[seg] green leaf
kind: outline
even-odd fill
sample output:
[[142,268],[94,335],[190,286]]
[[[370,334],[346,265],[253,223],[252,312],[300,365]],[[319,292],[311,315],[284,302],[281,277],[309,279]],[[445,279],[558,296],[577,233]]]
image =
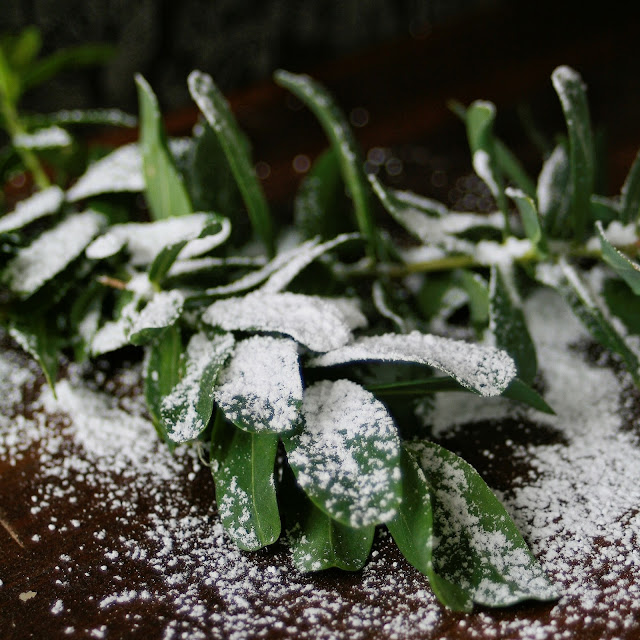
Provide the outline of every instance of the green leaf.
[[564,144],[560,142],[545,161],[539,175],[536,194],[538,209],[545,230],[551,237],[565,237],[569,230],[569,215],[571,204],[571,174],[568,154]]
[[7,41],[3,38],[2,48],[5,50],[10,66],[19,71],[30,64],[37,58],[42,46],[42,41],[40,29],[32,24],[26,27],[16,36]]
[[138,121],[136,116],[130,114],[115,108],[108,108],[104,109],[85,109],[61,110],[57,112],[46,114],[32,114],[23,116],[22,121],[28,130],[55,125],[92,125],[115,126],[130,128],[137,126]]
[[474,101],[466,111],[466,119],[467,135],[472,156],[473,166],[476,173],[487,185],[505,218],[505,229],[508,230],[507,207],[502,176],[496,161],[495,142],[493,134],[493,126],[495,118],[495,104],[485,101]]
[[56,276],[64,271],[73,261],[79,257],[90,242],[97,235],[105,221],[103,216],[93,211],[70,215],[51,229],[46,231],[39,236],[28,246],[19,250],[6,267],[3,278],[11,290],[24,299],[32,295]]
[[400,503],[400,474],[399,469],[400,443],[398,434],[392,418],[384,406],[362,387],[348,380],[340,380],[335,382],[323,381],[314,384],[305,391],[303,406],[304,428],[298,433],[283,438],[289,461],[299,484],[316,506],[343,525],[360,528],[383,522],[393,517]]
[[479,274],[469,270],[462,269],[455,272],[455,279],[469,296],[469,308],[471,316],[471,322],[479,333],[487,324],[489,320],[489,286],[485,279]]
[[505,191],[506,195],[514,200],[521,217],[525,232],[534,247],[540,244],[540,249],[546,253],[546,242],[542,230],[535,201],[521,190],[508,187]]
[[463,385],[472,389],[484,396],[500,395],[515,375],[516,367],[511,357],[505,352],[495,348],[413,331],[408,334],[388,334],[360,337],[348,344],[313,358],[307,364],[313,367],[335,366],[355,362],[365,362],[370,361],[421,364],[438,369],[453,377]]
[[520,189],[530,198],[535,198],[536,186],[511,150],[498,138],[494,136],[494,148],[496,164],[503,174],[513,181],[514,184]]
[[145,184],[145,194],[153,219],[160,220],[192,213],[192,206],[183,181],[174,163],[167,141],[156,96],[147,82],[141,75],[137,73],[136,78],[140,108],[140,128],[141,134],[140,145],[142,153]]
[[179,383],[181,376],[182,351],[183,351],[180,329],[175,325],[170,327],[156,338],[147,348],[145,353],[144,376],[144,389],[147,406],[151,415],[153,423],[162,440],[172,445],[165,428],[161,415],[161,408],[164,397],[169,395],[175,386]]
[[99,44],[87,44],[59,50],[47,57],[35,61],[22,71],[22,91],[41,84],[53,77],[64,69],[104,64],[116,53],[116,49],[113,45]]
[[294,200],[294,223],[296,228],[300,230],[305,238],[313,238],[318,235],[324,239],[329,239],[346,230],[345,223],[345,216],[338,214],[344,189],[341,173],[339,160],[334,149],[330,148],[317,158],[307,175],[303,179]]
[[266,246],[268,255],[274,254],[274,244],[271,218],[267,202],[254,170],[250,157],[229,106],[210,76],[198,71],[193,71],[188,77],[188,86],[192,97],[217,135],[248,211],[254,231]]
[[363,567],[369,556],[375,531],[374,525],[357,529],[341,524],[316,507],[303,495],[304,506],[298,514],[298,528],[289,536],[294,566],[301,572],[314,572],[335,567],[348,571],[357,571]]
[[628,346],[623,336],[621,336],[608,319],[597,301],[581,280],[577,273],[565,260],[561,260],[557,266],[546,269],[538,268],[537,276],[540,281],[557,290],[567,301],[574,313],[592,335],[594,339],[606,348],[620,355],[636,384],[640,385],[639,361],[633,350]]
[[557,599],[558,594],[536,559],[531,553],[507,512],[474,469],[460,458],[434,443],[423,441],[408,443],[407,448],[415,456],[431,490],[433,517],[433,533],[439,543],[433,550],[433,563],[435,571],[446,580],[465,591],[468,598],[481,605],[494,607],[507,606],[530,599],[545,601]]
[[241,549],[253,551],[275,542],[279,538],[281,526],[274,481],[274,469],[278,445],[278,435],[248,433],[227,422],[218,411],[214,424],[211,440],[211,458],[218,510],[223,526],[230,537]]
[[214,393],[214,399],[226,418],[240,428],[250,432],[284,433],[292,431],[299,423],[303,391],[296,343],[289,339],[260,336],[254,336],[237,343],[233,354],[219,376]]
[[625,282],[617,278],[608,278],[604,283],[602,293],[607,305],[608,309],[623,322],[629,332],[640,336],[640,297],[633,294]]
[[560,99],[568,130],[572,197],[571,212],[571,221],[576,240],[583,240],[588,231],[590,223],[590,198],[593,192],[595,170],[594,157],[594,145],[585,86],[579,74],[574,70],[566,66],[559,66],[552,74],[552,83]]
[[640,152],[638,152],[630,170],[622,187],[620,205],[621,221],[625,224],[637,221],[640,210]]
[[602,253],[602,257],[627,284],[636,295],[640,295],[640,265],[632,261],[613,246],[607,239],[605,235],[602,224],[599,220],[596,224],[597,232],[599,236]]
[[525,404],[537,410],[550,415],[555,415],[555,412],[537,392],[527,384],[518,378],[514,378],[503,393],[503,396],[515,401]]
[[182,250],[187,245],[188,240],[184,239],[168,245],[162,248],[158,254],[154,258],[149,268],[147,275],[149,279],[154,285],[159,286],[162,280],[173,264]]
[[442,604],[455,611],[471,612],[473,604],[473,593],[450,582],[438,574],[433,567],[433,548],[436,543],[433,532],[433,516],[431,490],[424,473],[411,453],[403,445],[401,457],[402,481],[402,502],[396,516],[385,524],[401,552],[410,564],[427,576],[434,592]]
[[175,324],[182,315],[184,303],[184,295],[177,290],[156,292],[143,309],[130,316],[130,322],[125,331],[125,335],[131,344],[136,345],[145,344],[160,335],[169,327]]
[[306,75],[298,75],[279,69],[274,75],[276,83],[286,88],[311,109],[321,124],[339,160],[344,182],[352,199],[359,230],[366,240],[370,256],[376,255],[380,247],[371,205],[370,193],[361,153],[345,116],[335,103],[332,97],[324,87]]
[[515,361],[519,376],[524,381],[530,384],[537,372],[537,360],[535,347],[527,327],[515,281],[513,267],[503,269],[495,265],[491,267],[490,292],[490,327],[495,339],[495,345],[510,354]]
[[207,427],[213,411],[213,389],[219,373],[233,349],[234,341],[232,334],[215,334],[210,336],[202,331],[193,335],[189,341],[181,368],[183,372],[179,381],[175,384],[170,393],[163,398],[160,409],[161,418],[169,438],[176,443],[185,442],[197,438]]
[[10,322],[9,333],[24,350],[37,360],[44,374],[48,384],[55,393],[55,385],[59,364],[60,357],[58,340],[47,318],[42,316],[23,317],[19,319],[14,319]]

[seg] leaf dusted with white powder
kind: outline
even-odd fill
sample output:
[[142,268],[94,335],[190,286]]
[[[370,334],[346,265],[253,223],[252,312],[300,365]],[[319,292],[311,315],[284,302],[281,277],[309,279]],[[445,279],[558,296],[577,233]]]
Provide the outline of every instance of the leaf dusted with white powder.
[[64,200],[64,193],[58,186],[53,186],[36,193],[28,198],[23,200],[17,204],[15,210],[0,217],[0,234],[3,234],[20,229],[34,221],[43,217],[56,213],[61,207]]
[[275,487],[274,471],[278,442],[278,435],[246,433],[225,420],[218,411],[211,438],[211,466],[215,484],[217,506],[221,521],[227,533],[241,549],[252,551],[275,542],[279,538],[281,526]]
[[400,440],[392,418],[385,407],[370,393],[357,384],[348,380],[318,382],[306,390],[303,403],[304,430],[284,439],[289,462],[302,489],[317,506],[339,522],[347,526],[358,528],[387,521],[394,516],[401,499],[400,470]]
[[213,388],[220,371],[233,349],[234,340],[232,334],[218,334],[210,336],[203,331],[192,336],[187,347],[184,362],[184,375],[168,395],[162,400],[160,413],[167,434],[173,442],[180,443],[195,439],[207,426],[213,410]]
[[130,325],[127,331],[128,340],[135,345],[140,345],[146,343],[176,322],[182,313],[184,302],[184,296],[178,291],[163,291],[156,293],[140,312],[132,315]]
[[202,317],[203,321],[213,326],[217,326],[227,331],[259,331],[281,333],[290,336],[313,351],[324,352],[345,345],[351,338],[350,326],[339,304],[333,304],[331,299],[292,293],[264,293],[257,291],[242,297],[235,297],[217,301],[207,308]]
[[450,375],[461,384],[472,389],[485,396],[493,396],[501,394],[515,376],[516,372],[514,361],[506,352],[493,348],[418,332],[415,331],[405,335],[397,334],[386,334],[378,336],[362,337],[347,345],[314,358],[308,363],[312,366],[332,366],[361,361],[403,362],[427,365],[441,370]]
[[237,426],[247,431],[253,432],[284,433],[293,429],[298,424],[303,392],[296,344],[292,340],[262,336],[255,336],[235,344],[235,350],[224,369],[220,372],[214,393],[214,399],[227,418]]
[[408,445],[409,451],[415,456],[431,488],[434,534],[439,542],[433,551],[435,570],[447,580],[469,592],[476,603],[487,606],[507,606],[529,599],[547,601],[559,597],[537,560],[531,553],[507,512],[474,469],[454,454],[431,442],[416,442]]
[[38,236],[30,245],[19,251],[6,268],[4,279],[12,290],[24,298],[28,297],[61,272],[75,260],[99,231],[104,221],[103,216],[93,211],[71,215],[54,227]]
[[144,178],[142,170],[142,158],[139,147],[135,142],[119,148],[92,164],[87,170],[67,192],[67,198],[71,203],[79,200],[104,193],[127,192],[141,192],[144,188]]

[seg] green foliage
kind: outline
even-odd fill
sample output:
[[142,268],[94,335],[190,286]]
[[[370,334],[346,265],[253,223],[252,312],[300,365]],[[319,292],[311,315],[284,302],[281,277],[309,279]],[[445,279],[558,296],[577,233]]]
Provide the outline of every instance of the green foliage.
[[[296,567],[302,571],[361,568],[369,555],[375,527],[386,525],[406,559],[428,578],[437,597],[449,608],[468,612],[474,605],[506,606],[525,599],[551,600],[556,594],[498,501],[471,466],[424,437],[413,400],[431,401],[436,394],[461,392],[503,396],[539,412],[554,413],[537,389],[537,351],[527,327],[527,293],[543,286],[558,290],[598,342],[619,357],[639,384],[638,359],[624,332],[640,333],[636,222],[640,199],[640,164],[636,159],[618,199],[595,193],[595,162],[584,90],[577,72],[562,67],[552,76],[568,121],[568,134],[544,160],[537,180],[530,179],[512,152],[494,134],[496,107],[484,101],[456,109],[464,120],[476,170],[489,186],[500,210],[488,215],[452,213],[443,203],[385,186],[377,177],[365,175],[362,157],[348,123],[325,89],[306,77],[279,71],[276,78],[315,112],[332,143],[302,182],[295,201],[296,236],[291,224],[276,238],[268,206],[252,167],[248,143],[210,77],[194,71],[188,86],[206,121],[197,125],[193,140],[167,140],[155,95],[139,76],[141,142],[113,151],[92,164],[70,189],[45,188],[0,218],[0,323],[39,363],[53,386],[61,354],[81,360],[127,347],[144,353],[144,391],[148,409],[160,437],[172,448],[183,443],[208,446],[220,520],[240,549],[256,550],[279,539],[283,516]],[[0,75],[7,124],[16,113],[6,109],[30,81],[17,81],[15,71],[32,65],[39,51],[38,33],[31,31],[1,44]],[[112,119],[114,124],[131,124],[122,114],[60,115],[30,122],[35,127]],[[386,235],[375,225],[374,206],[379,209],[396,233]],[[445,337],[454,333],[491,339],[496,347]],[[130,195],[141,192],[154,221],[148,222]],[[37,173],[32,149],[21,147],[25,164]],[[407,243],[418,244],[423,257],[415,261],[406,250]],[[262,243],[265,251],[256,256],[250,230]],[[28,77],[44,78],[58,59]],[[23,123],[11,135],[34,132]]]

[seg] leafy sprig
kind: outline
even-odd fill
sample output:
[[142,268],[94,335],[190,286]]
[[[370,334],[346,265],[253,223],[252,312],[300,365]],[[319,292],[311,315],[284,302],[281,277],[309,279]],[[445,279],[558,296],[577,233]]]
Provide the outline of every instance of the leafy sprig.
[[[386,187],[375,175],[367,176],[353,134],[326,90],[307,77],[278,71],[277,81],[293,91],[318,115],[329,137],[332,150],[320,156],[296,198],[297,227],[275,237],[268,206],[252,168],[250,150],[227,105],[209,75],[194,71],[188,85],[205,118],[191,139],[167,140],[152,87],[138,76],[142,139],[95,162],[66,192],[55,186],[36,194],[0,219],[2,293],[0,317],[12,336],[40,362],[50,384],[54,385],[59,353],[87,359],[132,345],[144,353],[144,385],[149,413],[160,437],[172,448],[188,441],[208,449],[220,518],[230,538],[242,549],[254,550],[275,542],[285,530],[295,565],[303,572],[335,567],[356,571],[366,563],[377,526],[386,526],[409,562],[427,577],[440,601],[454,609],[469,611],[474,603],[502,607],[527,599],[550,600],[558,595],[502,506],[470,465],[431,441],[412,414],[413,400],[455,391],[506,397],[540,411],[553,412],[536,390],[537,358],[521,300],[526,289],[548,285],[564,296],[595,339],[622,358],[635,382],[640,382],[635,344],[626,334],[640,329],[626,311],[624,296],[640,292],[640,267],[634,262],[640,201],[640,171],[636,160],[618,199],[593,194],[593,149],[584,87],[577,73],[563,66],[552,75],[568,122],[568,139],[544,159],[536,187],[506,145],[494,136],[495,106],[483,101],[456,110],[466,123],[474,167],[496,200],[499,211],[488,216],[455,213],[431,199]],[[355,212],[350,223],[334,205],[346,186]],[[463,339],[455,338],[449,318],[466,311],[470,320]],[[396,246],[382,230],[392,224],[404,228],[407,238]],[[126,193],[144,192],[151,222]],[[257,238],[265,249],[259,257],[249,252]],[[243,202],[250,225],[243,224],[236,207]]]

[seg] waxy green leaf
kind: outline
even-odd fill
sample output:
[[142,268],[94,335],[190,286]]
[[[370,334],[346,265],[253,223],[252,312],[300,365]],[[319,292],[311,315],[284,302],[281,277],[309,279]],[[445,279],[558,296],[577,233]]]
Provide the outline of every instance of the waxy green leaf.
[[340,380],[335,382],[323,381],[314,384],[305,391],[303,406],[304,427],[301,431],[283,438],[289,462],[300,485],[315,505],[340,523],[353,528],[360,528],[383,522],[394,516],[400,501],[400,473],[399,469],[400,443],[398,434],[392,418],[384,406],[362,387],[348,380]]
[[366,240],[370,255],[375,255],[379,247],[378,233],[376,228],[371,205],[370,191],[364,169],[364,163],[361,153],[345,116],[324,87],[306,75],[298,75],[279,69],[274,75],[275,82],[290,91],[310,109],[318,119],[331,143],[331,145],[339,160],[345,185],[353,201],[358,228]]
[[214,399],[226,418],[243,430],[258,433],[284,433],[292,431],[299,423],[303,392],[296,343],[290,339],[254,336],[236,343],[233,355],[220,373],[214,391]]
[[640,295],[640,265],[632,261],[612,245],[606,237],[602,224],[598,220],[596,227],[599,238],[602,251],[602,257],[627,284],[636,295]]
[[545,161],[538,178],[536,197],[539,214],[544,228],[549,236],[558,237],[565,237],[570,230],[569,217],[571,205],[571,176],[569,158],[565,145],[562,143],[557,145],[553,151]]
[[217,334],[209,335],[203,331],[193,335],[188,343],[181,369],[182,374],[180,380],[162,400],[160,410],[161,418],[166,432],[171,440],[176,443],[185,442],[197,438],[207,427],[213,411],[213,389],[220,371],[233,350],[234,340],[231,334]]
[[278,435],[248,433],[227,422],[219,411],[215,419],[211,439],[211,466],[214,479],[218,512],[226,532],[241,549],[252,551],[273,543],[279,538],[281,526],[275,488],[274,471],[278,442]]
[[640,151],[636,157],[622,187],[621,194],[621,199],[619,205],[621,219],[624,224],[633,222],[637,222],[640,211]]
[[385,524],[402,554],[415,568],[428,577],[431,586],[441,603],[455,611],[471,611],[473,604],[473,594],[439,575],[435,570],[433,564],[433,548],[437,544],[433,530],[433,511],[430,485],[412,453],[403,445],[401,457],[402,481],[402,502],[396,516]]
[[524,382],[530,383],[536,375],[537,369],[537,360],[535,346],[531,338],[521,306],[520,295],[516,288],[515,275],[512,268],[493,266],[491,270],[490,288],[490,322],[489,327],[495,339],[495,346],[504,350],[512,356],[516,364],[518,375]]
[[125,331],[125,335],[132,345],[141,345],[151,341],[177,322],[182,313],[184,304],[184,295],[175,289],[171,291],[162,291],[155,293],[143,308],[129,317],[130,321]]
[[136,81],[140,106],[141,147],[145,182],[145,194],[153,219],[158,220],[179,216],[187,215],[193,212],[192,205],[184,183],[174,163],[167,141],[156,96],[147,82],[141,75],[137,73]]
[[369,556],[375,531],[375,526],[369,526],[358,529],[346,526],[336,521],[314,505],[310,500],[304,498],[304,507],[297,515],[298,528],[290,536],[292,556],[295,567],[302,572],[314,572],[335,567],[349,571],[359,571],[365,564]]
[[581,77],[577,72],[566,66],[559,66],[552,74],[552,82],[560,100],[565,117],[569,136],[570,176],[571,174],[571,223],[577,241],[583,240],[590,227],[590,198],[593,192],[595,171],[594,154],[594,144],[585,87]]
[[440,541],[433,551],[433,565],[436,572],[449,582],[464,590],[468,598],[479,604],[492,607],[507,606],[529,599],[546,601],[557,599],[558,593],[531,552],[507,512],[474,469],[460,458],[434,443],[422,441],[409,443],[406,448],[415,456],[431,490],[433,517],[433,535]]
[[271,217],[268,205],[256,175],[248,152],[244,144],[235,119],[225,99],[209,75],[194,70],[188,77],[188,86],[192,97],[217,135],[248,211],[254,231],[266,246],[268,255],[274,255],[274,246]]
[[508,187],[505,191],[506,195],[514,200],[520,214],[526,235],[530,239],[533,246],[540,246],[541,249],[546,252],[546,240],[543,234],[536,206],[534,199],[529,196],[519,189]]

